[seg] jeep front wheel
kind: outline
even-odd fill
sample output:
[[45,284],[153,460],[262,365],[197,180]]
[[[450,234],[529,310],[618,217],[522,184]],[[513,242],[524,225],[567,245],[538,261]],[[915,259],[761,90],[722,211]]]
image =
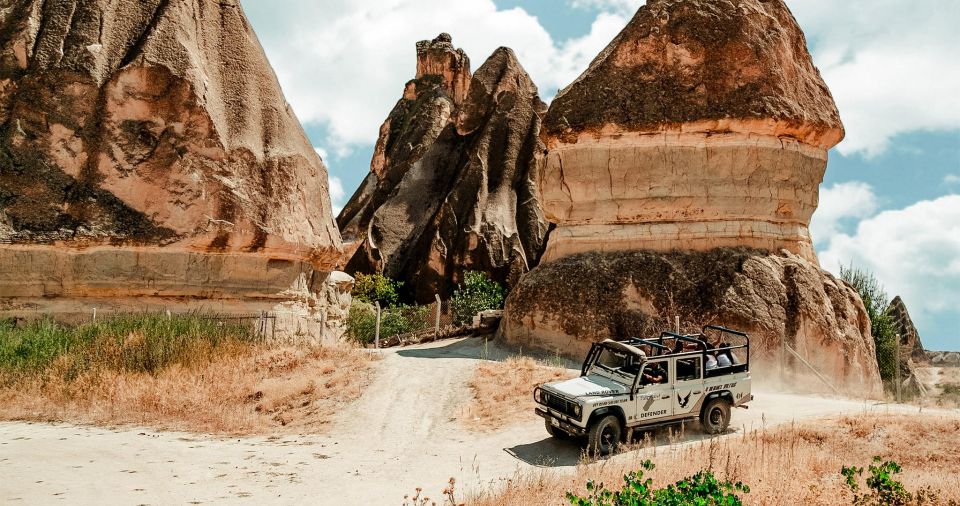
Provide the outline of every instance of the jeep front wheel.
[[730,403],[726,400],[719,397],[708,402],[701,413],[700,420],[702,426],[705,432],[709,434],[722,434],[728,427],[730,419]]
[[588,429],[588,452],[592,454],[601,455],[608,455],[613,452],[617,444],[622,441],[622,428],[619,420],[616,416],[608,415],[595,421]]

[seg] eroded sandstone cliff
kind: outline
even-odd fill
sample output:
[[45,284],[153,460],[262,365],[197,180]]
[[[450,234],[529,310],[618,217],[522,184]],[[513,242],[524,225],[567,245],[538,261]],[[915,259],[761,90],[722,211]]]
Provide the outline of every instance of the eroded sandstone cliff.
[[443,34],[435,40],[418,43],[417,77],[406,85],[404,95],[383,124],[368,176],[337,219],[346,240],[357,242],[347,271],[380,272],[405,282],[419,301],[432,301],[435,294],[448,295],[467,270],[485,271],[510,286],[539,259],[547,229],[531,179],[536,153],[542,150],[539,133],[544,107],[536,87],[509,48],[499,48],[471,77],[468,57],[452,45],[449,35]]
[[548,245],[547,260],[582,251],[630,249],[701,249],[743,245],[773,251],[786,249],[816,262],[807,226],[818,201],[818,189],[827,163],[827,150],[841,140],[844,131],[831,96],[810,58],[803,34],[782,0],[651,0],[575,82],[557,94],[543,125],[549,154],[539,175],[546,215],[559,226]]
[[753,335],[753,366],[757,372],[787,369],[810,378],[799,383],[823,387],[803,363],[780,353],[784,342],[837,385],[849,391],[876,396],[881,388],[869,322],[863,305],[854,290],[819,268],[808,229],[827,162],[827,151],[843,138],[843,128],[831,96],[812,62],[802,32],[782,0],[650,0],[581,76],[558,94],[544,120],[542,137],[548,151],[540,160],[535,178],[547,219],[556,225],[540,265],[525,276],[509,297],[501,330],[508,340],[577,356],[594,340],[659,334],[679,315],[688,333],[712,323],[737,328]]
[[[308,312],[338,311],[344,281],[329,278],[342,248],[332,216],[325,169],[286,102],[272,70],[237,1],[169,0],[120,1],[94,0],[14,0],[0,10],[0,292],[5,312],[83,311],[94,305],[105,308],[197,307],[189,301],[201,300],[207,309],[224,311],[266,309],[300,300]],[[312,315],[329,324],[331,314]]]

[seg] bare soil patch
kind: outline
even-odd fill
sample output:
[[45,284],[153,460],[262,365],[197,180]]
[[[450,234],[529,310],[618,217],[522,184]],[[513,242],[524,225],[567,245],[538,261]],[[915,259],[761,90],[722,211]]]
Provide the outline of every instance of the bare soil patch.
[[731,437],[707,440],[696,443],[643,449],[599,463],[582,462],[573,473],[565,474],[542,470],[520,471],[500,489],[474,494],[465,503],[475,506],[494,506],[524,504],[565,504],[564,495],[568,490],[584,495],[588,479],[605,483],[618,490],[624,474],[640,469],[640,463],[650,458],[657,468],[649,475],[657,486],[665,486],[704,469],[710,469],[721,479],[745,482],[752,490],[743,497],[746,504],[850,504],[852,498],[845,489],[840,471],[842,465],[866,466],[874,456],[896,461],[903,466],[903,473],[896,476],[909,490],[914,491],[930,487],[944,504],[960,500],[960,489],[952,485],[960,482],[960,452],[955,451],[960,443],[960,417],[940,415],[909,416],[865,414],[787,425],[765,430],[753,430]]
[[470,429],[476,431],[491,431],[500,429],[525,418],[534,410],[535,404],[532,397],[534,387],[545,383],[574,377],[576,372],[528,357],[513,357],[501,362],[479,362],[469,384],[472,395],[469,405],[465,407],[463,418]]

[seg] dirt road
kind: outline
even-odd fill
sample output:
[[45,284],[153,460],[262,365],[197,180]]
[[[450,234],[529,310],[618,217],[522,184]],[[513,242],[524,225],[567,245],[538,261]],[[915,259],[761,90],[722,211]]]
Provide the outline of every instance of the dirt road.
[[[338,416],[324,436],[230,439],[128,428],[113,429],[26,423],[0,423],[0,503],[19,504],[401,504],[403,496],[419,486],[437,495],[450,477],[456,477],[459,489],[489,486],[514,475],[516,471],[536,467],[561,469],[576,465],[580,450],[575,444],[547,439],[541,420],[532,414],[501,432],[477,435],[465,431],[458,419],[469,396],[467,384],[480,359],[500,359],[508,353],[474,338],[383,352],[376,379],[361,398]],[[737,431],[807,418],[868,411],[918,411],[911,407],[880,405],[863,401],[759,392],[749,410],[735,410],[732,423]],[[703,437],[690,430],[685,440],[695,441]]]

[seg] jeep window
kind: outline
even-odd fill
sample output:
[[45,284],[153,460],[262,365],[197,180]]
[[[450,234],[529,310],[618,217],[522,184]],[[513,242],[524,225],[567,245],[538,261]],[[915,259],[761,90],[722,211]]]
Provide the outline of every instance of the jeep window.
[[701,357],[694,357],[690,358],[677,359],[677,381],[684,381],[697,380],[701,379],[701,365],[702,361]]
[[669,363],[666,361],[658,361],[656,362],[650,362],[645,365],[641,377],[641,385],[662,384],[667,384],[669,381]]
[[630,378],[634,378],[639,370],[639,363],[634,355],[624,353],[607,348],[603,348],[596,360],[595,365],[602,371],[616,374]]

